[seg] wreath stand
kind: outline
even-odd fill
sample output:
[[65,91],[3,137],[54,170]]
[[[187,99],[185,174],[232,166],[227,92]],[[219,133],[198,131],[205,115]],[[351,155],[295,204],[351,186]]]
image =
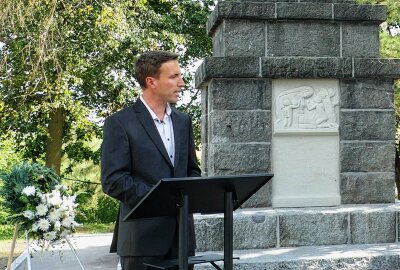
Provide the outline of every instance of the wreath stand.
[[13,258],[17,236],[19,228],[19,224],[16,224],[15,227],[12,241],[10,254],[8,258],[7,268],[5,269],[10,270]]
[[[10,254],[8,258],[7,268],[5,269],[10,270],[11,266],[14,254],[15,247],[19,228],[19,224],[16,224],[15,227],[12,241]],[[31,265],[29,237],[28,236],[28,231],[25,231],[25,235],[27,254],[27,270],[31,270]],[[71,243],[68,237],[65,237],[65,239],[72,252],[76,259],[79,265],[82,270],[85,270],[77,254],[75,249]]]

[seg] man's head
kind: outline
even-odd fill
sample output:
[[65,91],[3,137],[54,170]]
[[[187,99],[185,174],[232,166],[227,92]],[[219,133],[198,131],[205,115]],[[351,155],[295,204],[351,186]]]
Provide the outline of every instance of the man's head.
[[146,78],[149,77],[159,78],[160,68],[163,63],[170,61],[177,61],[179,56],[179,55],[172,53],[164,51],[150,51],[144,53],[139,57],[135,63],[135,74],[136,78],[140,85],[143,90],[147,87],[146,82]]
[[161,102],[176,103],[178,99],[181,88],[185,85],[183,81],[178,60],[178,55],[169,52],[161,51],[150,51],[142,54],[135,63],[135,70],[136,78],[144,91],[143,95]]

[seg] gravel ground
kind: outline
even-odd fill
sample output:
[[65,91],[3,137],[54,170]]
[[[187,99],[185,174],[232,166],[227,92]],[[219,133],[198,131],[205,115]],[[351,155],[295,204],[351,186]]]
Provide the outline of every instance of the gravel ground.
[[[11,248],[11,240],[1,240],[0,243],[0,270],[2,270],[6,269],[8,258]],[[18,239],[15,247],[14,254],[14,259],[18,257],[23,251],[25,248],[25,244],[24,240],[20,239]]]

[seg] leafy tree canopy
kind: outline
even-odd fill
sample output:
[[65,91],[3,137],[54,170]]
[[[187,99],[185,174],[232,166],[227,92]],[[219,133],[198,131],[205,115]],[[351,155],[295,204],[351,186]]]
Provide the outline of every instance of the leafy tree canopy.
[[[98,149],[91,149],[86,143],[101,135],[101,122],[105,117],[131,102],[138,94],[133,75],[133,64],[137,56],[143,51],[159,49],[173,51],[180,54],[183,67],[189,67],[194,60],[205,56],[211,52],[211,43],[205,32],[206,19],[213,4],[212,0],[69,0],[18,0],[8,1],[0,0],[0,95],[0,137],[13,139],[17,151],[21,152],[25,158],[43,160],[47,157],[47,165],[60,168],[61,147],[68,157],[77,161],[88,159],[98,162],[99,156]],[[187,90],[193,92],[189,85]]]

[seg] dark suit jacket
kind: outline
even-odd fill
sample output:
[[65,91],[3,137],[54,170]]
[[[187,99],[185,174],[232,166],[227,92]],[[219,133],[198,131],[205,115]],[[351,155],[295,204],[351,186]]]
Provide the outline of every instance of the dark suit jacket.
[[[198,166],[195,151],[191,121],[189,116],[172,108],[171,117],[173,125],[175,148],[174,167],[168,156],[167,152],[153,120],[145,105],[139,100],[132,106],[124,109],[108,117],[105,122],[101,155],[101,169],[102,187],[104,192],[120,201],[119,225],[115,229],[113,242],[117,240],[117,253],[121,256],[158,256],[166,254],[171,247],[177,227],[177,217],[162,217],[139,219],[127,222],[121,221],[151,188],[162,178],[200,176],[200,170]],[[189,248],[195,250],[193,218],[191,218],[189,224],[190,237]]]

